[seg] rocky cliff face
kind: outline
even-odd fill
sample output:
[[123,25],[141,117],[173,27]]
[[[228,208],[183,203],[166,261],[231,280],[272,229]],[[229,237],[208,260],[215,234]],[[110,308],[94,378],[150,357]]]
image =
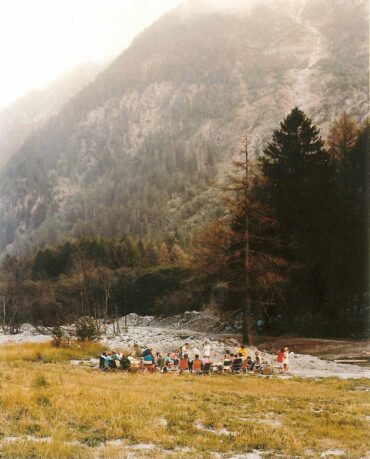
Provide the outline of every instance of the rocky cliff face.
[[330,122],[344,110],[361,120],[367,115],[368,87],[368,14],[365,0],[348,3],[341,0],[324,2],[317,0],[261,1],[247,11],[239,8],[236,12],[203,8],[182,7],[166,15],[150,27],[91,84],[70,100],[68,104],[40,130],[30,136],[0,175],[0,246],[2,251],[24,250],[43,241],[53,243],[68,235],[118,235],[124,232],[142,236],[148,234],[154,237],[181,228],[187,234],[210,214],[218,212],[215,187],[243,135],[248,134],[253,152],[257,153],[278,123],[295,104],[301,106],[326,133]]

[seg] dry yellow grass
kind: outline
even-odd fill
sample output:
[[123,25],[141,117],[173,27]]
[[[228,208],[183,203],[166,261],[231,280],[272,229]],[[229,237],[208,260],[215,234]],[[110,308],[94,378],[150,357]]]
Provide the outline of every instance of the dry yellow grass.
[[71,360],[72,359],[81,359],[94,356],[95,357],[99,355],[101,351],[105,349],[99,342],[90,342],[80,343],[76,341],[69,346],[57,348],[53,346],[51,342],[43,343],[8,344],[0,346],[0,362],[7,362],[9,363],[22,361],[29,362],[54,363]]
[[[97,457],[115,459],[127,457],[128,451],[134,452],[137,457],[156,458],[208,458],[217,452],[228,456],[257,449],[271,454],[296,455],[303,457],[319,457],[323,451],[335,448],[344,450],[347,458],[367,457],[370,448],[368,435],[369,403],[369,382],[365,380],[342,381],[334,379],[321,380],[275,379],[264,379],[253,376],[130,375],[118,373],[103,373],[87,368],[71,366],[61,358],[53,357],[58,363],[43,364],[39,362],[5,358],[3,346],[0,367],[0,458],[89,458]],[[152,449],[131,449],[140,444],[152,444]],[[18,437],[10,442],[9,436]],[[21,354],[23,346],[17,346]]]

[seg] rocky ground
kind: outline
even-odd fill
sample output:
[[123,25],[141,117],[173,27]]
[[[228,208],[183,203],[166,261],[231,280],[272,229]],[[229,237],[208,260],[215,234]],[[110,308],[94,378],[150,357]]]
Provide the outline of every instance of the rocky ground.
[[[103,328],[102,342],[106,343],[107,347],[121,349],[130,349],[137,345],[141,348],[148,347],[164,352],[175,350],[187,341],[192,349],[198,349],[202,351],[205,341],[210,341],[213,359],[217,361],[221,358],[226,348],[233,351],[239,346],[240,336],[236,332],[239,326],[237,322],[232,325],[226,324],[221,319],[206,313],[192,311],[167,318],[159,318],[151,316],[139,316],[135,314],[130,314],[125,318],[120,318],[117,325],[109,324]],[[282,345],[290,345],[290,375],[281,376],[286,378],[294,376],[311,377],[370,378],[370,370],[369,366],[370,348],[369,342],[355,341],[323,340],[312,340],[301,338],[264,338],[258,338],[258,348],[261,352],[263,360],[271,364],[275,363],[275,351]],[[51,331],[46,328],[37,328],[25,323],[21,328],[20,333],[15,335],[7,335],[0,332],[0,344],[8,343],[35,342],[47,341],[51,339]],[[359,360],[364,366],[335,362],[339,359]],[[74,329],[73,325],[64,327],[65,332],[73,335]],[[256,348],[250,348],[249,352],[253,355]],[[324,360],[319,355],[326,355]]]

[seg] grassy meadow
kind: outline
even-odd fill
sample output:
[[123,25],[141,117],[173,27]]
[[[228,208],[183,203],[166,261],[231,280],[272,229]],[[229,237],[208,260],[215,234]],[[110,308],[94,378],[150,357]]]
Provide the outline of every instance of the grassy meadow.
[[345,458],[364,458],[370,455],[370,443],[368,433],[370,413],[369,380],[305,379],[262,378],[257,376],[215,376],[104,373],[87,367],[70,365],[68,359],[95,356],[100,350],[100,344],[58,349],[49,344],[2,345],[0,356],[0,458],[123,458],[127,457],[166,458],[196,458],[227,457],[255,450],[266,453],[266,457],[318,457],[327,450],[342,450]]

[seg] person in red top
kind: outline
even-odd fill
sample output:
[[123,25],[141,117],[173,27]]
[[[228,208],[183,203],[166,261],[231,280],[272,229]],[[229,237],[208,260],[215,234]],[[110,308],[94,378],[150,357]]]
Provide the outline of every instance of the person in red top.
[[280,374],[281,373],[283,369],[284,350],[284,348],[280,348],[280,349],[277,354],[277,361],[279,369]]

